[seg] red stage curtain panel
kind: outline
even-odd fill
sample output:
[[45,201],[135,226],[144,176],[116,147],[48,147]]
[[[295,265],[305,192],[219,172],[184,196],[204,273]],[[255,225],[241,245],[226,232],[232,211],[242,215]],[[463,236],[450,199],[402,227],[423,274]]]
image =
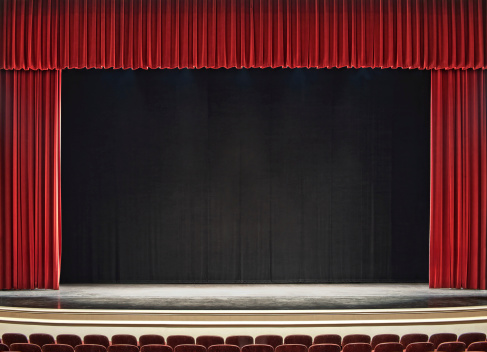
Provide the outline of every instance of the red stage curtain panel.
[[431,187],[430,242],[430,287],[486,289],[486,242],[487,230],[486,226],[487,206],[487,134],[486,111],[486,74],[481,70],[455,71],[432,71],[431,96]]
[[483,0],[228,0],[3,0],[0,5],[0,68],[7,69],[115,68],[290,67],[391,67],[435,69],[454,68],[486,68],[487,5]]
[[60,109],[61,71],[10,71],[0,70],[0,249],[0,289],[10,289],[59,288],[61,241],[60,147]]

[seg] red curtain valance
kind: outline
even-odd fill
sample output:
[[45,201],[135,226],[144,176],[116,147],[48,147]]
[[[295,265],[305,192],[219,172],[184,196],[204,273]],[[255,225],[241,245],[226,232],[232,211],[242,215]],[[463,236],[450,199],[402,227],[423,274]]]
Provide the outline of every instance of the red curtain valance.
[[0,3],[0,69],[122,68],[287,67],[375,67],[441,69],[487,68],[486,46],[487,6],[482,0],[241,0],[5,0]]
[[59,288],[59,282],[61,251],[61,204],[60,181],[60,113],[61,71],[10,71],[0,70],[0,289],[12,289]]

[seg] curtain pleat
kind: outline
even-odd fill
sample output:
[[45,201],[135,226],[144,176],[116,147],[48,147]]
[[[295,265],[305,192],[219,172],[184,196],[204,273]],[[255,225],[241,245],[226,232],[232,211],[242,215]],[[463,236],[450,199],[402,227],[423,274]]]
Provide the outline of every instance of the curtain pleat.
[[442,69],[487,68],[485,37],[487,8],[482,0],[447,1],[443,0],[243,0],[68,0],[4,0],[0,6],[0,69],[118,68],[128,68],[311,67],[364,67]]
[[61,71],[10,71],[0,70],[0,236],[0,247],[2,251],[0,258],[0,289],[59,288],[61,244],[60,146],[60,109]]
[[486,225],[487,203],[487,161],[486,88],[485,73],[481,70],[454,70],[450,71],[432,71],[431,96],[431,187],[430,242],[430,287],[486,289],[486,243],[487,229]]

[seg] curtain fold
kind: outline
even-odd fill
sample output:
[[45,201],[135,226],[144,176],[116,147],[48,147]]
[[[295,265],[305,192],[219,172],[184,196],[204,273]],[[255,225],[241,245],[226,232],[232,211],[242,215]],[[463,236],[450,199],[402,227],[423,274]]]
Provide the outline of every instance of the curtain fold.
[[0,5],[0,69],[114,68],[289,67],[371,67],[437,69],[487,68],[486,45],[487,7],[483,0],[448,1],[444,0],[218,0],[71,0],[5,0]]
[[0,259],[0,289],[8,289],[59,288],[61,244],[61,205],[60,182],[60,111],[61,71],[10,71],[0,70],[0,248],[2,249]]
[[486,226],[487,204],[487,157],[486,90],[485,72],[481,70],[473,70],[457,71],[432,71],[431,90],[431,180],[430,235],[430,287],[467,288],[486,289],[486,242],[487,230]]

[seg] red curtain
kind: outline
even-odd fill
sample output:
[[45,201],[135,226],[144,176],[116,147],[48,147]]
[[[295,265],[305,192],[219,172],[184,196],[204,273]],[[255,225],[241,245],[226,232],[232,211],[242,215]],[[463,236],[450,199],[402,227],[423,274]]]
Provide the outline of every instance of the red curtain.
[[[313,67],[378,67],[436,69],[487,69],[487,4],[482,0],[258,0],[5,0],[0,2],[0,69],[124,68]],[[1,208],[0,243],[4,255],[0,256],[0,288],[58,287],[60,244],[59,108],[60,92],[60,72],[0,72],[0,148],[0,204]],[[456,71],[432,71],[431,204],[430,281],[431,287],[456,287],[485,288],[486,264],[486,140],[483,72]]]
[[60,109],[61,71],[10,71],[0,70],[0,249],[0,289],[52,288],[57,289],[59,285],[61,242],[60,151]]
[[0,69],[123,68],[282,67],[391,67],[436,69],[453,68],[487,68],[486,42],[487,18],[487,4],[482,0],[232,0],[26,0],[19,1],[5,0],[0,3]]
[[430,287],[465,288],[486,289],[486,272],[487,158],[486,83],[484,70],[456,71],[432,71],[431,96],[431,187],[430,242]]

